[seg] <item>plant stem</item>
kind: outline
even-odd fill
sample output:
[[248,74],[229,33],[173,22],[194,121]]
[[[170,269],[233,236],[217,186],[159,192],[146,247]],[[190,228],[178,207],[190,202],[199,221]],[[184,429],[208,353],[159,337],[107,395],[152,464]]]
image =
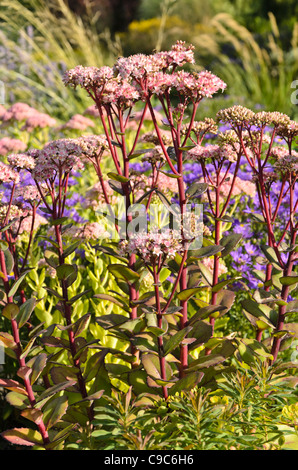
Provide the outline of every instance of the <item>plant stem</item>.
[[[159,275],[156,268],[156,264],[153,264],[153,268],[154,286],[156,303],[157,313],[157,320],[158,328],[162,329],[162,322],[163,318],[160,301],[159,286]],[[166,373],[166,361],[164,355],[163,338],[161,334],[158,338],[158,348],[160,367],[160,372],[162,380],[167,380]],[[163,395],[166,400],[168,397],[168,391],[166,386],[162,386]]]
[[[13,317],[11,320],[11,324],[14,340],[16,344],[16,350],[15,350],[17,358],[20,368],[26,367],[25,359],[22,356],[22,347],[20,339],[19,330],[17,322]],[[7,300],[8,304],[13,303],[13,297],[8,295],[10,290],[8,276],[6,268],[5,257],[4,252],[0,249],[0,258],[1,270],[3,274],[3,282],[5,290],[7,296]],[[31,408],[34,409],[36,402],[33,391],[31,383],[29,377],[25,376],[23,378],[27,394],[30,404]],[[48,444],[50,441],[48,433],[46,428],[42,419],[41,419],[37,425],[43,440],[44,445]]]

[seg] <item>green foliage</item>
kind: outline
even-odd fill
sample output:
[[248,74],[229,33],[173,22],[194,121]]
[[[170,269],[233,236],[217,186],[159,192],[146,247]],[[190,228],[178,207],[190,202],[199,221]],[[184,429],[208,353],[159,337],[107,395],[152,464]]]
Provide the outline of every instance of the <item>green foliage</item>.
[[167,402],[149,395],[133,399],[130,389],[126,394],[115,392],[107,398],[104,405],[95,408],[95,429],[92,434],[95,449],[165,450],[277,450],[290,448],[297,445],[297,434],[295,430],[296,417],[296,394],[293,394],[292,388],[282,376],[266,369],[263,363],[257,361],[251,368],[238,366],[236,371],[231,371],[220,381],[219,388],[213,391],[203,387],[191,389],[188,393],[181,392],[171,396]]

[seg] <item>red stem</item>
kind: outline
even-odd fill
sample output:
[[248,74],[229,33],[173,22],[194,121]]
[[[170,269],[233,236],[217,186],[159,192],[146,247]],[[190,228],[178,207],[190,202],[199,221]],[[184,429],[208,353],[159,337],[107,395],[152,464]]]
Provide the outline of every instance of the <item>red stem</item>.
[[[157,272],[156,266],[157,265],[153,264],[153,268],[154,286],[156,303],[157,313],[157,318],[158,328],[162,328],[162,321],[163,317],[161,309],[160,301],[159,286],[159,276]],[[166,373],[166,361],[164,355],[163,337],[160,335],[158,338],[158,350],[159,354],[160,372],[162,380],[167,380]],[[168,391],[166,385],[162,386],[163,395],[166,400],[168,397]]]

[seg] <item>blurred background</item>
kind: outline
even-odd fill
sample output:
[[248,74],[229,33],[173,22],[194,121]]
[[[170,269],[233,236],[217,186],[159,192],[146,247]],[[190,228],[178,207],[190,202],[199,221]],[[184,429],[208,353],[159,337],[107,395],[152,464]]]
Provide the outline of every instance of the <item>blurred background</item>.
[[66,119],[73,114],[83,112],[91,103],[83,91],[64,87],[61,78],[66,69],[79,65],[97,66],[112,65],[118,56],[139,53],[150,53],[155,50],[165,50],[179,39],[195,45],[196,70],[207,69],[221,77],[228,85],[224,94],[202,103],[200,110],[203,116],[213,116],[219,108],[237,104],[242,104],[253,109],[276,110],[289,114],[294,119],[298,117],[298,60],[298,4],[296,0],[154,0],[0,0],[0,79],[5,92],[5,106],[19,100],[59,118]]

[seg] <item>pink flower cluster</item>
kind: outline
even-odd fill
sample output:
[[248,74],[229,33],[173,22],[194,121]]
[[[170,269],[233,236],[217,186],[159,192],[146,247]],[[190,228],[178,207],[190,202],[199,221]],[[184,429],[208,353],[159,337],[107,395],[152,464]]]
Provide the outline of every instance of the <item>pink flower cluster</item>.
[[[36,128],[41,128],[52,127],[56,125],[56,120],[49,115],[45,113],[40,112],[34,108],[25,103],[19,102],[15,103],[9,108],[1,113],[0,119],[1,119],[4,125],[16,121],[21,122],[25,121],[24,125],[22,126],[21,130],[25,130],[31,132]],[[25,148],[13,148],[9,151],[25,150]]]
[[6,110],[2,117],[2,120],[5,124],[5,122],[14,121],[23,121],[33,114],[36,113],[36,110],[27,104],[22,102],[18,102],[13,104],[10,108]]
[[195,73],[191,74],[182,70],[177,72],[173,85],[177,90],[179,92],[187,96],[193,101],[197,101],[204,97],[210,98],[216,93],[220,90],[224,90],[227,85],[220,78],[208,71],[203,71],[199,73]]
[[24,153],[15,154],[13,153],[7,156],[7,160],[10,165],[14,168],[18,170],[23,169],[32,170],[35,166],[35,160],[34,156],[31,155],[31,151],[29,149],[28,152]]
[[20,179],[19,174],[15,171],[8,165],[0,161],[0,183],[9,183],[11,182],[18,183]]
[[274,166],[275,170],[282,174],[284,176],[288,177],[290,174],[297,178],[298,174],[298,153],[296,152],[295,151],[296,155],[291,154],[285,155],[280,158],[276,161]]
[[40,200],[40,193],[38,189],[35,185],[27,185],[25,186],[17,187],[14,194],[14,197],[16,201],[21,200],[19,201],[24,201],[32,203],[34,203]]
[[[289,149],[283,146],[273,146],[270,155],[277,159],[280,159],[284,157],[289,154]],[[298,152],[294,150],[292,150],[292,156],[293,154],[296,158],[298,156]]]
[[114,77],[114,73],[113,69],[107,66],[104,66],[100,68],[96,67],[85,67],[80,65],[69,70],[65,73],[63,77],[63,81],[66,86],[71,86],[75,88],[78,86],[89,89],[100,87],[105,85],[108,81]]
[[180,67],[186,63],[194,63],[194,45],[185,46],[185,42],[181,41],[178,41],[172,46],[170,51],[164,51],[149,55],[141,54],[137,54],[127,57],[129,58],[120,57],[117,61],[114,67],[115,71],[121,75],[124,79],[133,79],[137,81],[142,80],[149,75],[163,71],[179,66]]
[[70,129],[85,130],[89,127],[93,127],[95,126],[94,122],[90,119],[80,114],[75,114],[63,125],[59,128],[62,129]]
[[109,81],[106,85],[104,91],[102,95],[102,104],[115,104],[124,109],[129,108],[127,107],[132,107],[134,103],[140,99],[140,95],[136,88],[126,81],[119,80],[118,78],[113,78],[115,79]]
[[36,128],[44,129],[44,128],[48,127],[52,127],[56,125],[56,120],[49,115],[48,114],[35,111],[27,117],[25,123],[21,129],[21,130],[25,130],[29,132],[31,132]]
[[124,240],[120,242],[120,251],[122,255],[128,254],[136,254],[146,262],[153,264],[157,262],[159,258],[164,259],[174,257],[176,253],[183,251],[183,246],[181,242],[181,235],[177,230],[167,229],[160,230],[157,227],[150,230],[149,232],[143,231],[139,233],[131,234],[130,233],[129,240]]
[[36,212],[34,219],[34,222],[32,212],[28,211],[24,211],[22,214],[22,217],[21,221],[17,221],[12,225],[12,229],[15,233],[16,232],[21,235],[21,234],[26,233],[26,234],[30,233],[32,226],[32,222],[33,224],[33,230],[35,231],[42,225],[44,225],[48,223],[47,219]]
[[33,178],[37,180],[42,180],[54,178],[58,174],[68,173],[73,169],[83,169],[84,166],[80,158],[82,152],[80,146],[76,143],[76,139],[60,139],[47,143],[37,154],[35,167],[32,171]]
[[[206,118],[202,121],[194,121],[191,130],[198,138],[202,138],[206,133],[217,134],[218,130],[218,127],[215,121],[211,118]],[[189,124],[183,124],[183,125],[181,129],[182,134],[186,134],[187,133],[189,128]]]
[[224,109],[221,110],[217,112],[217,118],[221,121],[230,123],[234,125],[240,125],[244,123],[246,123],[251,119],[253,118],[254,114],[254,112],[248,108],[245,107],[240,105],[234,105],[234,106]]
[[183,70],[176,72],[176,67],[180,67],[187,63],[194,64],[194,49],[192,45],[186,46],[183,41],[177,41],[169,51],[163,51],[148,55],[144,54],[135,54],[128,57],[119,57],[113,67],[103,67],[99,68],[78,66],[66,72],[63,78],[64,84],[75,87],[80,86],[88,90],[95,100],[100,100],[102,104],[116,104],[124,108],[132,106],[134,102],[153,94],[162,95],[165,91],[169,91],[173,88],[193,101],[197,101],[204,97],[212,97],[215,92],[226,89],[226,84],[215,75],[208,71],[203,71],[199,73],[190,73]]
[[80,239],[84,241],[89,240],[97,240],[105,238],[109,238],[109,232],[106,231],[105,226],[97,222],[89,222],[81,226],[73,226],[69,228],[65,231],[65,235],[76,239]]
[[105,135],[101,134],[101,135],[95,135],[91,135],[81,136],[74,140],[76,144],[80,149],[82,155],[87,158],[91,159],[100,155],[105,151],[109,150],[109,146],[108,141]]
[[222,146],[214,144],[210,144],[205,146],[197,145],[191,149],[186,153],[186,159],[204,160],[208,159],[223,160],[228,160],[234,163],[237,159],[237,153],[234,148],[230,145],[222,145]]

